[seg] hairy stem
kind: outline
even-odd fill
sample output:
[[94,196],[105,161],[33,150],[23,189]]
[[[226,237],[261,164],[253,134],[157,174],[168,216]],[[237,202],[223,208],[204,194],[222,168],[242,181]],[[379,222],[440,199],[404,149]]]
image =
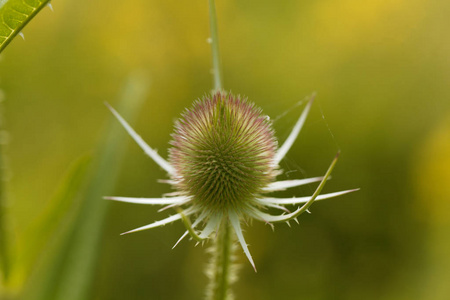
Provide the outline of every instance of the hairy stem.
[[[214,245],[212,248],[212,259],[207,271],[210,278],[210,282],[207,291],[207,299],[212,300],[227,300],[231,299],[230,285],[235,277],[233,273],[232,264],[232,253],[234,249],[233,242],[233,233],[227,219],[221,225]],[[214,0],[209,0],[210,33],[211,35],[210,39],[212,55],[212,60],[213,68],[212,68],[214,83],[214,90],[218,91],[222,89],[222,73],[219,49],[218,32],[217,20],[215,2]]]
[[212,258],[208,271],[210,278],[210,282],[207,293],[207,300],[227,300],[231,299],[231,293],[230,286],[236,277],[234,273],[233,258],[234,245],[233,240],[233,233],[231,228],[227,221],[225,221],[220,228],[212,250]]
[[212,54],[212,59],[213,67],[212,69],[214,81],[214,90],[216,91],[222,89],[222,75],[220,56],[219,50],[218,33],[217,19],[216,15],[215,0],[209,0],[209,5],[210,27],[210,32],[211,36],[210,39]]

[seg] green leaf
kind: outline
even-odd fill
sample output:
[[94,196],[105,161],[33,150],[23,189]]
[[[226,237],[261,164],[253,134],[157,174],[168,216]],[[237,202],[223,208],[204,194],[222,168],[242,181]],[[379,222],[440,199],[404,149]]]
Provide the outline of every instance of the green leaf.
[[0,54],[6,46],[10,43],[15,36],[21,32],[21,31],[36,14],[50,2],[50,0],[0,0]]
[[[127,139],[125,133],[116,120],[113,120],[111,115],[109,126],[104,139],[94,158],[90,175],[86,180],[86,187],[78,193],[76,200],[80,203],[79,208],[66,216],[61,230],[48,250],[45,257],[30,281],[21,299],[28,300],[83,300],[89,298],[89,293],[99,251],[103,224],[107,211],[109,201],[102,199],[103,196],[111,194],[119,172],[121,160],[124,154]],[[140,109],[146,94],[148,85],[146,78],[139,76],[134,76],[127,83],[118,108],[128,120],[134,120],[137,113]]]
[[[21,31],[36,14],[50,2],[50,0],[0,0],[0,54],[18,33],[19,35]],[[9,279],[11,266],[9,248],[10,245],[7,230],[7,220],[5,210],[5,202],[4,167],[4,163],[2,155],[3,145],[0,144],[0,269],[3,281],[5,282]],[[2,116],[0,116],[0,123],[1,121]]]
[[59,232],[59,228],[64,221],[64,217],[70,215],[71,211],[76,210],[79,205],[75,200],[76,197],[85,184],[87,173],[92,159],[92,155],[86,155],[75,161],[75,162],[70,168],[60,185],[55,195],[47,206],[42,214],[32,224],[25,233],[18,246],[17,262],[14,266],[13,272],[15,281],[22,282],[30,272],[44,248],[51,240],[53,236]]

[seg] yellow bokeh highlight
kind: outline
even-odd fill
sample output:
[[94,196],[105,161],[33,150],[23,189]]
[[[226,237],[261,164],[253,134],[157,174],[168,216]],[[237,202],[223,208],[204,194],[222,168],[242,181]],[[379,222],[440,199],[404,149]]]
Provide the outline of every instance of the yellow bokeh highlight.
[[450,116],[448,116],[431,134],[425,142],[418,156],[418,166],[415,175],[415,186],[417,187],[420,211],[428,213],[426,215],[428,222],[438,225],[450,225]]
[[[345,0],[341,1],[318,1],[313,11],[314,19],[317,23],[315,36],[320,43],[332,44],[338,48],[342,47],[348,49],[358,49],[365,44],[376,45],[388,43],[401,43],[404,39],[414,27],[410,22],[412,18],[416,23],[420,21],[423,16],[419,7],[425,3],[421,0],[406,1],[404,0],[378,0],[366,1]],[[417,6],[412,13],[411,6]]]

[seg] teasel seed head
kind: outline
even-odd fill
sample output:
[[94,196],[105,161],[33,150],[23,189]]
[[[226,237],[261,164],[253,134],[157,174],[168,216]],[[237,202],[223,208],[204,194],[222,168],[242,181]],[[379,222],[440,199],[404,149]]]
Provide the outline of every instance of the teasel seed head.
[[175,125],[175,131],[172,135],[172,147],[169,151],[169,162],[174,168],[173,178],[179,193],[192,198],[193,205],[203,210],[207,210],[213,213],[231,209],[242,216],[248,208],[258,206],[255,198],[263,193],[263,189],[270,183],[274,181],[277,174],[277,165],[274,160],[277,148],[277,141],[274,135],[270,118],[262,113],[262,110],[246,99],[222,92],[217,92],[194,102],[193,106],[185,111]]

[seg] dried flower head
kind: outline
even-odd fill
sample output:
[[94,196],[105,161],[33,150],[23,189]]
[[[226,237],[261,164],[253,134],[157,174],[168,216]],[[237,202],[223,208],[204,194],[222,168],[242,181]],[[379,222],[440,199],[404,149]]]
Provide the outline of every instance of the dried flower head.
[[[293,144],[305,121],[313,100],[309,101],[295,126],[284,144],[279,149],[269,117],[263,114],[262,110],[246,99],[221,92],[217,92],[193,103],[192,109],[187,109],[176,123],[169,152],[169,161],[165,160],[146,144],[116,111],[110,107],[112,112],[142,149],[161,167],[166,170],[171,179],[167,181],[177,190],[163,198],[147,198],[107,197],[107,199],[131,203],[165,205],[163,209],[175,208],[177,213],[167,218],[125,233],[130,233],[160,226],[181,219],[188,229],[175,245],[189,234],[198,241],[206,240],[224,223],[231,224],[248,259],[255,269],[255,266],[243,236],[240,221],[246,219],[256,219],[271,225],[276,222],[288,222],[295,219],[309,208],[313,201],[335,197],[355,190],[350,190],[327,194],[319,195],[336,162],[337,156],[324,176],[297,180],[275,181],[277,175],[281,173],[279,163]],[[296,197],[283,199],[264,196],[268,193],[320,181],[314,195],[307,197]],[[281,215],[272,215],[265,212],[268,208],[274,208],[281,211]],[[284,205],[295,205],[304,203],[291,213]],[[190,223],[190,217],[194,217],[194,223]],[[195,230],[202,224],[200,231]]]

